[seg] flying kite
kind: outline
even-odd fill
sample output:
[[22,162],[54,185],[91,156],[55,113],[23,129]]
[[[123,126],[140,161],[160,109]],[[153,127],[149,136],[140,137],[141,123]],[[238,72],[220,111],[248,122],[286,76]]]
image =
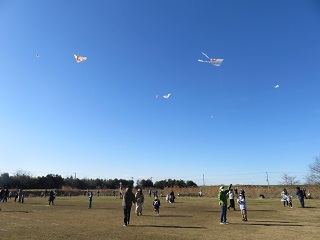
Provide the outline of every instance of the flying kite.
[[83,61],[87,60],[87,57],[85,57],[74,54],[75,60],[76,58],[77,63],[79,63]]
[[40,55],[38,54],[36,54],[36,58],[40,58]]
[[167,94],[169,95],[164,95],[163,98],[168,99],[170,97],[171,93]]
[[280,86],[279,85],[275,85],[274,88],[279,88]]
[[198,59],[199,62],[202,62],[209,63],[215,66],[220,66],[222,63],[224,59],[220,59],[212,58],[208,57],[205,53],[202,52],[203,55],[208,59],[209,59],[209,61],[205,61],[205,60]]

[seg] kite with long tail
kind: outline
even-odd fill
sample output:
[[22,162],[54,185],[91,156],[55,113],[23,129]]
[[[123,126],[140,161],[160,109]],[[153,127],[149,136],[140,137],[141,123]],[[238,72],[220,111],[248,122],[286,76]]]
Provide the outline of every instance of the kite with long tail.
[[85,57],[74,54],[75,60],[76,58],[77,63],[79,63],[83,61],[87,60],[87,57]]
[[220,59],[212,58],[208,57],[205,53],[202,52],[203,55],[208,59],[210,59],[206,61],[204,60],[198,59],[199,62],[202,62],[209,63],[215,66],[220,66],[222,63],[224,59]]

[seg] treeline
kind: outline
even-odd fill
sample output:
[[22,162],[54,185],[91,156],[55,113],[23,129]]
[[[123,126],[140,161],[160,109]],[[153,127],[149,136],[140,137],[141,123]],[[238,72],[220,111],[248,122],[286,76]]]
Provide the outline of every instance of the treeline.
[[[134,180],[116,179],[89,179],[85,178],[83,179],[75,178],[72,176],[64,178],[57,174],[49,174],[45,176],[34,177],[24,173],[17,173],[11,176],[7,173],[2,173],[0,176],[0,187],[12,189],[16,188],[29,189],[60,189],[63,187],[69,187],[75,189],[115,189],[120,187],[121,184],[123,187],[134,186]],[[143,179],[136,182],[136,186],[144,188],[155,188],[162,189],[166,187],[196,187],[197,185],[192,181],[187,181],[171,179],[158,181],[154,183],[149,179],[145,180]]]

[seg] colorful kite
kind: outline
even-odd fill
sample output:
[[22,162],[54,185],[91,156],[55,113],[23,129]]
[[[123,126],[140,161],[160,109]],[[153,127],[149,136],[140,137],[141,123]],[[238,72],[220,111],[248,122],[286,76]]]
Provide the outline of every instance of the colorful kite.
[[167,94],[169,95],[164,95],[163,98],[168,99],[170,97],[171,93]]
[[222,63],[224,59],[220,59],[212,58],[208,57],[205,53],[202,52],[202,53],[205,57],[209,59],[209,61],[202,60],[198,59],[199,62],[204,62],[209,63],[215,66],[220,66]]
[[77,63],[87,60],[87,57],[85,57],[74,54],[75,60],[76,58]]

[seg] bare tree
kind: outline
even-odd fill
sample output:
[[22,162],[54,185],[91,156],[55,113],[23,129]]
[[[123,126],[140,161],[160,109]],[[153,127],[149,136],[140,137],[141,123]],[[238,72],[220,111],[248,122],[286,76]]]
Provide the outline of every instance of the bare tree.
[[296,180],[296,176],[289,176],[289,175],[285,173],[281,176],[282,180],[280,183],[280,184],[285,185],[296,185],[300,183],[299,180]]
[[307,165],[309,166],[309,174],[306,178],[306,182],[310,184],[320,184],[320,156],[316,156],[318,157],[315,157],[315,162],[311,164]]

